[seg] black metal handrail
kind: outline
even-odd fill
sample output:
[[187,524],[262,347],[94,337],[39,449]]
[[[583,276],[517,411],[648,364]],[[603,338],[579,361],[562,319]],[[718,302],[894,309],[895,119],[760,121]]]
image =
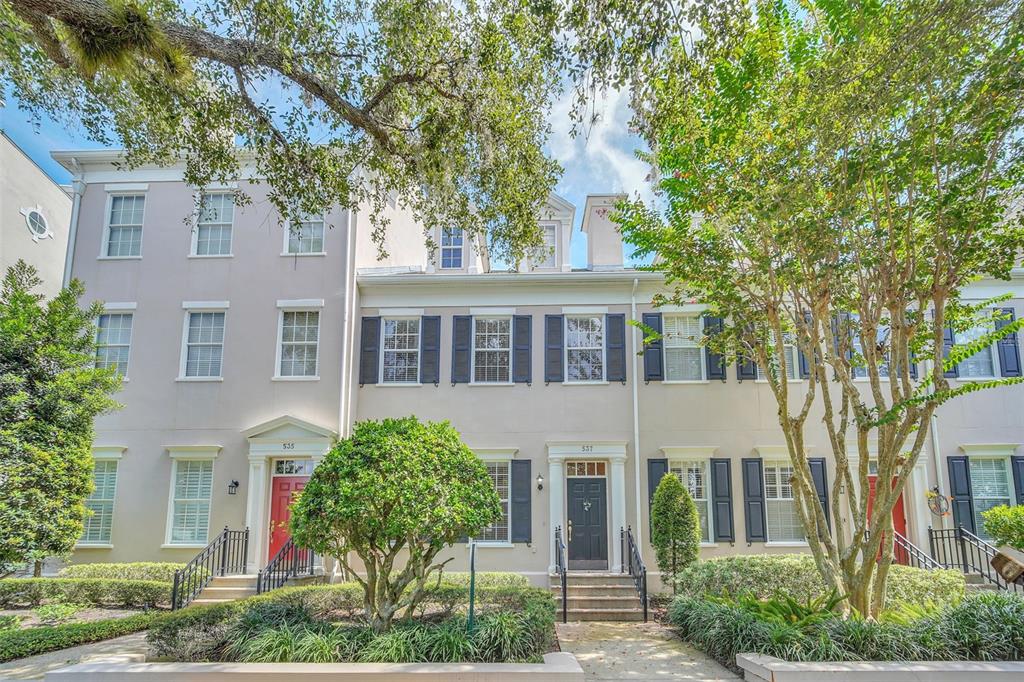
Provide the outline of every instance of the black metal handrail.
[[315,556],[312,550],[297,547],[290,537],[257,575],[256,588],[258,594],[281,587],[290,579],[314,575],[314,566]]
[[562,539],[561,528],[560,526],[555,529],[554,537],[555,547],[555,569],[560,579],[562,619],[563,623],[567,623],[567,572],[565,556],[565,545]]
[[622,553],[624,560],[622,572],[627,572],[632,578],[642,603],[644,623],[648,621],[647,570],[638,547],[632,533],[630,526],[625,529],[620,529],[620,534],[622,545]]
[[1000,589],[1024,593],[1024,582],[1020,579],[1014,582],[1008,582],[993,568],[991,562],[998,552],[995,547],[963,527],[952,529],[929,529],[929,537],[932,554],[943,567],[959,569],[966,574],[977,574]]
[[249,536],[249,529],[239,530],[230,530],[226,525],[222,532],[181,569],[175,571],[171,599],[171,610],[182,608],[192,602],[215,577],[231,574],[245,573]]
[[917,568],[929,570],[939,569],[943,566],[922,549],[913,544],[910,540],[895,530],[893,532],[893,559],[896,563]]

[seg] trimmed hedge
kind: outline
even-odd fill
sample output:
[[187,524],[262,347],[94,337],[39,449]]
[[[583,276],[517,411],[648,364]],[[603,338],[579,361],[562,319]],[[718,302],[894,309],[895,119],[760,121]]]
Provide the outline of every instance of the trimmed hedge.
[[[826,591],[810,554],[781,554],[777,555],[745,555],[716,558],[698,562],[681,572],[677,582],[678,594],[700,598],[707,594],[718,596],[751,593],[762,599],[770,598],[779,593],[786,594],[802,602],[824,595]],[[959,602],[965,595],[965,579],[961,572],[954,570],[927,570],[892,564],[887,580],[886,595],[888,603],[904,602],[925,605],[929,603],[944,605]]]
[[132,562],[128,563],[92,563],[74,564],[66,566],[59,571],[58,576],[65,578],[111,579],[126,580],[138,580],[164,582],[173,584],[175,571],[185,567],[185,563],[161,562]]
[[159,616],[153,612],[120,618],[89,622],[64,624],[50,627],[36,627],[0,632],[0,663],[17,659],[117,637],[144,630]]
[[[522,574],[506,572],[476,572],[476,587],[530,587],[530,580]],[[467,572],[444,572],[441,580],[442,584],[458,585],[468,587],[471,575]]]
[[802,628],[790,623],[762,619],[752,612],[731,604],[724,604],[687,596],[676,597],[669,610],[669,622],[677,628],[682,639],[691,642],[724,665],[735,670],[735,658],[738,653],[755,653],[773,656],[790,661],[910,661],[934,660],[957,661],[1024,661],[1024,598],[1004,593],[969,595],[958,603],[905,623],[871,621],[858,618],[843,618],[837,615],[814,621]]
[[87,604],[93,606],[112,606],[133,608],[153,606],[170,602],[171,585],[163,582],[135,580],[93,579],[75,578],[12,578],[0,580],[0,607],[33,607],[50,600]]

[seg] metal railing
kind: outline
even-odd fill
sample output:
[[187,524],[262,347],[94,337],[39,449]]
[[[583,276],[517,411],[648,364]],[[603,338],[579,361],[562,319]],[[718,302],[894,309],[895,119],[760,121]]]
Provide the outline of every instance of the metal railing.
[[648,622],[647,569],[642,559],[640,551],[632,534],[631,527],[620,529],[623,561],[622,572],[627,573],[632,577],[642,604],[644,622]]
[[560,579],[562,620],[563,624],[567,622],[567,600],[568,596],[567,587],[567,570],[565,556],[565,545],[562,539],[561,526],[555,528],[554,534],[555,550],[555,569]]
[[929,529],[929,540],[932,554],[943,567],[959,569],[964,573],[980,575],[987,583],[992,584],[1001,589],[1024,594],[1024,582],[1020,579],[1014,582],[1008,582],[992,567],[991,562],[998,552],[995,547],[961,526],[954,529]]
[[230,530],[227,526],[212,541],[181,569],[175,571],[172,592],[171,605],[172,611],[181,608],[192,602],[215,577],[224,575],[245,573],[249,536],[249,529],[239,530]]
[[256,588],[258,594],[282,587],[288,580],[300,577],[313,576],[315,555],[312,550],[301,548],[295,545],[294,540],[290,537],[287,541],[269,561],[265,567],[257,573]]
[[893,545],[893,562],[903,565],[923,569],[930,570],[942,568],[943,566],[922,549],[918,547],[911,542],[905,536],[894,530]]

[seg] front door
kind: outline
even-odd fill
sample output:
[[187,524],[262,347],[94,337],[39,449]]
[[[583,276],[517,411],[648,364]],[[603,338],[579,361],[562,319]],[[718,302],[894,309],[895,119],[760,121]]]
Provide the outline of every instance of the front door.
[[270,525],[269,558],[273,558],[290,537],[288,525],[290,517],[290,511],[289,507],[295,495],[304,488],[309,479],[309,476],[275,476],[272,480],[272,486],[270,516]]
[[[894,531],[905,538],[907,535],[907,525],[902,492],[894,505],[892,512],[892,520]],[[877,484],[877,475],[869,475],[869,482],[868,515],[870,517],[873,506]],[[904,550],[895,545],[894,550],[893,559],[896,563],[905,564],[909,563],[909,558]]]
[[608,570],[608,544],[606,490],[606,478],[568,478],[568,515],[567,530],[568,568],[575,570]]

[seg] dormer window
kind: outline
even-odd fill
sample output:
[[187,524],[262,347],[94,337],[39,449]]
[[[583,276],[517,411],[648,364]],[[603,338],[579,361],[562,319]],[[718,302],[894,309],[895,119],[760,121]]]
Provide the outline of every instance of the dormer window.
[[543,268],[555,268],[557,264],[556,260],[557,246],[557,225],[553,224],[546,224],[542,226],[544,246],[538,255],[536,267]]
[[461,269],[463,265],[464,230],[461,228],[445,228],[442,233],[441,238],[441,269]]

